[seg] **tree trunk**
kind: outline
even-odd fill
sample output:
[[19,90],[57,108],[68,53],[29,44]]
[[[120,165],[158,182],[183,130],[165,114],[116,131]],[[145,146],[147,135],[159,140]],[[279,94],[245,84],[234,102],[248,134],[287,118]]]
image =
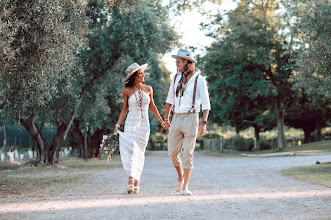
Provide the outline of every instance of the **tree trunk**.
[[89,123],[85,122],[85,126],[84,141],[84,156],[85,160],[87,160],[88,148],[88,128],[89,130],[88,124]]
[[107,133],[106,132],[106,129],[100,129],[98,128],[93,134],[90,139],[90,141],[88,147],[89,152],[91,152],[92,153],[88,155],[91,155],[93,157],[98,157],[99,153],[99,150],[102,139],[103,134]]
[[47,163],[47,164],[51,165],[49,164],[55,165],[53,164],[58,163],[58,159],[60,159],[56,157],[56,152],[60,150],[62,146],[63,145],[65,132],[67,128],[67,125],[64,123],[62,122],[58,125],[56,134],[48,150],[49,150],[48,158]]
[[282,109],[281,108],[281,104],[280,100],[277,99],[275,102],[274,110],[275,116],[277,123],[278,136],[277,139],[277,145],[279,150],[284,150],[286,149],[285,144],[284,125],[284,113]]
[[77,111],[82,99],[82,95],[78,101],[71,115],[70,122],[69,120],[68,126],[65,122],[61,121],[59,117],[62,111],[65,107],[65,106],[56,111],[55,111],[53,116],[55,120],[57,127],[57,132],[49,149],[48,162],[49,164],[53,164],[58,163],[59,152],[62,146],[70,128],[71,124],[72,124],[77,113]]
[[75,146],[79,153],[79,157],[81,158],[82,157],[82,153],[84,142],[84,136],[79,127],[80,125],[80,121],[76,119],[73,122],[73,128],[71,132],[72,135],[70,136],[72,137],[70,143],[71,145]]
[[3,147],[6,147],[7,145],[7,140],[6,127],[5,122],[3,127],[4,131],[4,138]]
[[240,129],[239,126],[236,126],[236,138],[239,138]]
[[320,119],[319,114],[317,111],[316,120],[316,132],[315,141],[320,141],[321,139],[321,130]]
[[253,126],[255,130],[255,134],[256,146],[255,150],[258,151],[260,150],[260,145],[259,134],[261,129],[260,128],[258,125],[253,125]]
[[[43,138],[34,121],[34,116],[32,115],[31,117],[25,120],[21,119],[20,120],[21,123],[30,134],[33,139],[35,140],[37,148],[37,152],[44,156],[43,161],[45,164],[48,157],[48,144],[44,138]],[[42,157],[37,156],[37,162],[40,162],[42,159]]]
[[313,141],[311,135],[311,134],[314,130],[312,127],[308,126],[302,128],[304,132],[304,143],[308,143]]

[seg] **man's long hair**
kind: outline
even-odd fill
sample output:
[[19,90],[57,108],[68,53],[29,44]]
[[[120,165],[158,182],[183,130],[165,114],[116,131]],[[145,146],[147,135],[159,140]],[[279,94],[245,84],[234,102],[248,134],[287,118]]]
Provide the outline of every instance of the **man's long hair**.
[[191,74],[195,72],[195,68],[194,64],[190,61],[188,59],[188,63],[185,65],[184,69],[184,73],[187,77],[188,76]]

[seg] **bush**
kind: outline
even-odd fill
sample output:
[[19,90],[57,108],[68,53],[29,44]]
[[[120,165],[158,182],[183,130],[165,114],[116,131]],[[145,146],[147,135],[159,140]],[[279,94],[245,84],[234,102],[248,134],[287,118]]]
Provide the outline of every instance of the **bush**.
[[236,137],[229,139],[233,145],[234,149],[238,151],[251,151],[254,147],[254,140],[252,139],[246,139],[242,137]]
[[272,144],[271,146],[270,142],[266,141],[260,141],[260,149],[258,150],[268,150],[273,149]]

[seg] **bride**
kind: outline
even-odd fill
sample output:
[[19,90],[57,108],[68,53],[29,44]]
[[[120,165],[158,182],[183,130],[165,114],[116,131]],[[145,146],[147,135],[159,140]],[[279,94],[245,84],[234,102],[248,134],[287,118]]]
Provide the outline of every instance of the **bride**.
[[[145,76],[144,71],[147,68],[148,64],[140,65],[133,63],[127,68],[125,72],[128,76],[124,79],[125,87],[123,91],[123,96],[124,100],[122,109],[114,130],[114,134],[119,134],[119,145],[121,158],[123,166],[129,177],[127,192],[139,194],[139,184],[142,171],[144,164],[144,156],[150,132],[150,127],[148,115],[148,107],[150,107],[151,111],[159,121],[164,129],[165,127],[164,122],[159,113],[157,108],[154,103],[153,96],[153,91],[152,87],[144,84],[144,80]],[[118,130],[126,115],[127,115],[124,128],[124,133]]]

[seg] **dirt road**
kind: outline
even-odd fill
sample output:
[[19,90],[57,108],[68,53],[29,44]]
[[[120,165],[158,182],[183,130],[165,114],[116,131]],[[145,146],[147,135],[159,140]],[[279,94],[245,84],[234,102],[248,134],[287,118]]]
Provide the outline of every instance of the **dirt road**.
[[280,174],[281,170],[290,167],[313,164],[318,160],[330,160],[331,154],[325,155],[262,158],[242,158],[228,159],[205,156],[196,152],[195,162],[195,168],[192,172],[190,190],[195,194],[191,196],[184,196],[175,192],[174,187],[176,183],[176,173],[169,160],[166,152],[153,152],[146,160],[141,182],[141,193],[137,195],[125,195],[127,177],[123,169],[119,169],[97,172],[81,182],[73,189],[61,189],[59,194],[50,198],[0,198],[0,219],[133,219],[241,219],[301,219],[331,219],[331,188],[314,185],[287,177]]

